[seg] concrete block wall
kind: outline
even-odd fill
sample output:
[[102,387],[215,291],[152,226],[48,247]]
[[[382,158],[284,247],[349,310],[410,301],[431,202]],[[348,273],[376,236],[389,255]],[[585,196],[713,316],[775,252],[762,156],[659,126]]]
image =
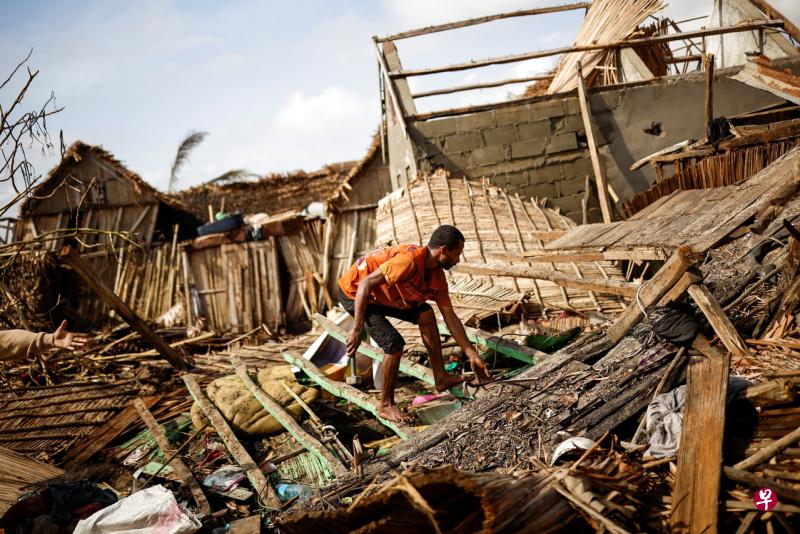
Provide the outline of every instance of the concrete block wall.
[[[581,206],[587,175],[592,175],[592,168],[586,143],[582,119],[577,101],[558,99],[471,114],[416,123],[412,127],[417,153],[418,168],[423,172],[440,167],[475,178],[487,177],[510,192],[526,196],[547,197],[568,216],[579,222],[583,216]],[[592,193],[590,197],[590,215],[592,220],[599,220],[600,216],[596,195]],[[602,144],[609,142],[601,135]]]

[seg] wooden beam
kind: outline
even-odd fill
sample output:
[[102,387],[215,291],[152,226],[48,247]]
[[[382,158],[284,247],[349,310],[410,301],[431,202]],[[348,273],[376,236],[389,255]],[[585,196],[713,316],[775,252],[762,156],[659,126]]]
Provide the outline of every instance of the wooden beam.
[[[398,119],[405,139],[408,139],[408,133],[405,114],[398,98],[393,80],[389,76],[389,68],[386,62],[386,58],[383,51],[377,41],[374,42],[378,63],[379,76],[383,79],[385,91],[389,94],[390,102],[385,107],[391,106],[396,110],[396,114],[399,115]],[[387,117],[392,111],[387,109]],[[409,96],[410,98],[410,89]]]
[[713,92],[714,70],[714,54],[705,54],[703,57],[703,64],[705,75],[705,98],[704,102],[705,118],[705,125],[708,126],[712,122],[714,117],[713,106]]
[[699,335],[692,346],[701,353],[701,359],[690,361],[687,371],[687,394],[683,412],[683,424],[677,462],[677,472],[672,498],[673,507],[670,522],[673,531],[696,533],[713,533],[717,531],[718,509],[722,468],[722,450],[730,356],[710,346],[705,338]]
[[171,347],[146,324],[128,305],[113,292],[80,256],[74,248],[65,245],[60,252],[60,258],[76,272],[98,295],[102,301],[114,309],[119,316],[123,319],[146,340],[150,342],[158,352],[176,368],[182,370],[187,368],[183,358],[178,351]]
[[609,260],[626,260],[635,261],[658,260],[668,260],[674,251],[673,247],[639,247],[630,249],[607,249],[609,250],[591,248],[579,249],[561,249],[557,248],[517,253],[506,253],[494,252],[490,254],[494,259],[514,262],[525,261],[529,262],[558,263],[587,262]]
[[[139,415],[133,405],[129,404],[121,411],[109,419],[101,426],[97,427],[93,433],[74,444],[63,458],[61,463],[67,468],[80,466],[130,428]],[[148,407],[155,405],[162,398],[159,396],[148,396],[143,399],[143,403]]]
[[298,443],[319,459],[322,464],[327,466],[331,473],[338,477],[342,477],[349,472],[346,466],[312,435],[305,431],[285,409],[252,380],[247,371],[246,365],[235,355],[231,355],[230,360],[236,374],[250,392],[262,406],[274,418],[296,439]]
[[[474,344],[482,346],[523,362],[530,365],[533,365],[540,361],[549,357],[549,354],[528,347],[517,343],[510,339],[504,338],[472,327],[464,326],[465,331],[469,340]],[[444,323],[439,322],[438,327],[441,334],[450,336],[451,334]]]
[[632,283],[617,280],[595,279],[584,279],[566,275],[552,269],[543,269],[519,265],[499,264],[490,264],[486,265],[467,263],[460,263],[453,267],[451,271],[478,275],[511,277],[550,281],[563,287],[630,297],[634,297],[639,286]]
[[[209,514],[211,510],[210,505],[204,494],[202,489],[192,473],[179,457],[175,456],[168,462],[179,479],[188,486],[197,505],[200,518]],[[132,401],[134,407],[152,435],[165,457],[169,456],[171,449],[169,442],[163,429],[153,416],[141,398],[137,398]]]
[[420,98],[466,91],[476,90],[480,89],[496,87],[506,85],[535,81],[548,80],[552,79],[555,75],[549,74],[507,79],[497,81],[464,85],[447,88],[416,93],[412,93],[412,98]]
[[748,471],[753,469],[768,461],[772,458],[791,446],[800,441],[800,427],[760,450],[747,458],[732,466],[738,470]]
[[773,490],[779,497],[781,501],[789,501],[800,505],[800,490],[788,485],[782,484],[773,480],[731,467],[725,466],[722,471],[727,479],[749,486],[755,489],[759,489],[767,487]]
[[232,458],[243,470],[246,476],[252,485],[259,501],[263,503],[267,509],[279,510],[281,505],[276,493],[269,484],[263,472],[247,451],[236,438],[232,430],[223,416],[212,402],[207,397],[193,375],[185,373],[182,378],[193,399],[199,406],[225,445]]
[[683,275],[673,287],[658,301],[658,305],[664,306],[677,301],[681,298],[691,285],[702,280],[702,276],[696,273],[689,271]]
[[[399,370],[403,373],[416,378],[431,385],[435,385],[433,373],[430,369],[422,365],[412,362],[405,357],[401,357]],[[348,334],[341,327],[320,314],[314,314],[312,319],[320,325],[333,338],[342,343],[346,344]],[[361,354],[379,362],[383,362],[385,355],[381,349],[362,342],[357,350]]]
[[590,105],[587,98],[585,80],[583,76],[581,62],[577,63],[578,91],[579,101],[585,132],[597,188],[600,206],[604,223],[608,223],[612,222],[612,215],[611,206],[608,193],[608,186],[605,171],[599,158],[599,154],[595,140],[595,128]]
[[766,0],[750,0],[750,2],[763,12],[769,19],[781,19],[783,22],[783,28],[796,43],[800,43],[800,29],[789,19],[785,17]]
[[511,63],[569,53],[647,46],[674,41],[769,28],[782,28],[785,20],[763,20],[722,27],[711,28],[679,33],[633,39],[612,41],[604,43],[575,46],[570,46],[484,59],[438,67],[407,70],[396,70],[388,73],[391,78],[400,78],[465,70],[492,65]]
[[[683,276],[690,267],[700,259],[690,246],[684,245],[678,249],[653,277],[640,288],[638,297],[645,309],[659,301]],[[643,315],[639,304],[635,299],[627,307],[606,332],[606,338],[615,344],[624,337],[627,332],[642,319]]]
[[689,286],[687,291],[706,317],[717,335],[725,346],[734,356],[748,360],[752,357],[745,344],[719,304],[704,284],[698,282]]
[[630,166],[629,170],[634,171],[650,162],[652,160],[661,156],[674,153],[676,151],[680,150],[689,146],[689,145],[695,141],[690,139],[689,140],[685,140],[655,152],[637,161]]
[[535,15],[559,12],[582,9],[587,9],[591,6],[591,2],[582,2],[573,4],[521,10],[473,18],[415,29],[405,31],[382,37],[373,37],[378,42],[403,39],[428,34],[460,28],[466,27],[509,18]]
[[287,362],[300,368],[309,378],[334,396],[348,400],[370,413],[384,425],[394,431],[397,436],[404,440],[409,439],[409,430],[402,425],[382,418],[379,414],[379,407],[375,400],[367,394],[345,383],[331,381],[311,362],[303,358],[284,351],[283,356]]

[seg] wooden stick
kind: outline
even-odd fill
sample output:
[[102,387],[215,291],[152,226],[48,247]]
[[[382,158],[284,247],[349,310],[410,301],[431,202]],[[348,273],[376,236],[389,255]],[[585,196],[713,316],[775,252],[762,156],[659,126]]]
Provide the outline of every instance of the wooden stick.
[[800,440],[800,427],[747,458],[732,466],[736,469],[744,471],[749,471],[768,461],[772,458]]
[[725,314],[719,304],[704,284],[698,282],[689,286],[688,291],[689,294],[709,321],[715,332],[728,350],[735,356],[739,358],[749,359],[751,355],[745,343],[741,338],[735,328]]
[[703,65],[705,73],[705,100],[704,104],[705,114],[705,124],[706,126],[710,125],[714,118],[713,105],[713,92],[714,70],[715,64],[714,62],[714,54],[703,54]]
[[753,474],[743,470],[726,466],[722,469],[725,477],[733,481],[745,484],[757,489],[767,487],[773,489],[779,496],[782,502],[787,500],[796,504],[800,504],[800,490],[794,488],[767,478]]
[[373,37],[378,42],[391,41],[460,28],[513,17],[519,17],[581,9],[589,9],[591,2],[581,2],[572,4],[523,10],[473,18],[437,25],[420,28],[397,33],[382,37]]
[[397,436],[404,440],[409,439],[408,430],[402,425],[382,418],[377,404],[374,399],[367,394],[353,387],[341,382],[334,382],[326,378],[324,374],[311,362],[303,358],[284,351],[283,356],[287,362],[298,367],[312,380],[334,396],[348,400],[370,413],[384,425],[394,431]]
[[624,296],[630,298],[635,297],[639,285],[633,283],[614,280],[589,280],[565,275],[555,270],[541,269],[530,267],[502,264],[490,264],[486,265],[467,263],[460,263],[452,268],[453,271],[479,275],[527,278],[539,280],[547,280],[566,288],[570,288]]
[[588,146],[598,192],[598,196],[604,223],[608,223],[612,222],[611,206],[608,194],[608,188],[607,181],[604,169],[599,159],[599,155],[595,141],[594,124],[591,109],[587,97],[586,87],[581,65],[580,61],[577,66],[578,74],[578,90],[579,102]]
[[480,83],[457,86],[449,88],[428,91],[416,93],[412,93],[412,98],[420,98],[452,93],[475,90],[513,84],[535,81],[548,80],[553,78],[553,74],[545,74],[526,77],[506,79],[493,82]]
[[249,375],[245,365],[236,355],[231,355],[230,360],[236,374],[248,390],[270,414],[276,420],[305,448],[311,453],[337,477],[341,477],[348,473],[348,470],[341,461],[337,458],[315,438],[303,429],[288,412],[253,381]]
[[758,8],[768,17],[772,19],[781,19],[783,22],[783,28],[796,43],[800,43],[800,29],[789,19],[785,17],[766,0],[748,0]]
[[232,430],[223,416],[207,397],[193,375],[185,373],[182,378],[194,400],[199,406],[224,443],[234,461],[242,468],[260,500],[265,500],[264,504],[267,508],[275,510],[280,509],[280,502],[275,492],[268,482],[262,471],[246,450],[236,438]]
[[[702,37],[770,28],[784,27],[784,20],[764,20],[727,26],[641,38],[614,41],[603,43],[555,48],[546,50],[489,58],[439,67],[403,70],[389,72],[390,78],[399,78],[465,70],[492,65],[518,62],[538,58],[569,53],[637,47]],[[421,120],[415,116],[414,120]]]
[[[203,492],[199,484],[190,470],[177,456],[168,461],[173,470],[183,483],[187,485],[190,489],[198,508],[199,515],[202,517],[207,515],[210,511],[210,505]],[[161,451],[166,456],[171,448],[163,429],[157,422],[143,402],[140,398],[136,398],[132,403],[152,435]]]
[[101,300],[110,306],[135,330],[141,334],[143,338],[150,342],[160,354],[166,358],[176,369],[185,369],[186,365],[182,357],[175,349],[171,347],[159,336],[124,302],[104,284],[100,277],[95,273],[91,269],[78,254],[74,248],[66,246],[61,249],[60,257],[66,263],[97,293]]

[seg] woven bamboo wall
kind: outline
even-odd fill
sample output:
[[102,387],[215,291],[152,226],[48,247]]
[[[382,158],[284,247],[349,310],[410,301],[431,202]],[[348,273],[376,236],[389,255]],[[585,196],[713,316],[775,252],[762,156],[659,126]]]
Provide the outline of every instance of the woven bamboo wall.
[[[576,224],[555,210],[549,209],[530,199],[510,195],[486,181],[451,177],[442,169],[430,175],[422,177],[383,199],[377,211],[377,241],[380,246],[392,243],[409,243],[426,244],[431,233],[439,224],[453,224],[461,230],[466,239],[462,261],[473,263],[502,263],[527,264],[524,260],[508,262],[507,255],[543,249],[544,242],[532,232],[567,230]],[[543,315],[555,315],[564,309],[582,312],[593,311],[609,314],[621,311],[625,302],[616,297],[597,294],[582,290],[566,289],[547,281],[507,277],[489,277],[451,273],[451,286],[465,279],[478,279],[484,284],[477,292],[485,294],[489,287],[502,287],[527,296]],[[555,271],[582,278],[625,280],[619,268],[610,262],[536,264],[537,267],[549,266]]]

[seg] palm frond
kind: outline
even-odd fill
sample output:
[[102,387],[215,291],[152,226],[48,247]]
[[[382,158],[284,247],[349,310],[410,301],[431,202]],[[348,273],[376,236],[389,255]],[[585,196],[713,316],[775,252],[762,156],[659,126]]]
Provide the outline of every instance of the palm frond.
[[172,191],[177,180],[177,173],[187,160],[189,155],[193,149],[201,143],[208,134],[207,132],[200,131],[196,131],[190,133],[179,145],[173,165],[172,166],[168,190]]
[[245,169],[234,169],[228,171],[213,179],[209,180],[208,184],[220,184],[233,182],[239,180],[250,179],[259,176]]

